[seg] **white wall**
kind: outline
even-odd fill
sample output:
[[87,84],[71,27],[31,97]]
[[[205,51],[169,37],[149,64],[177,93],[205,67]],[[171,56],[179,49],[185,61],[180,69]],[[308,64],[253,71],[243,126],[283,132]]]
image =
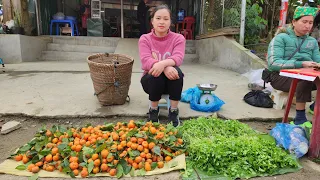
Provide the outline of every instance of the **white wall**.
[[0,35],[0,58],[2,58],[5,64],[13,64],[20,63],[26,61],[39,61],[41,56],[42,51],[46,49],[46,45],[47,43],[43,40],[39,38],[35,37],[20,35],[14,34],[10,35],[8,34],[2,35]]
[[0,58],[2,58],[5,64],[9,64],[20,63],[22,62],[20,46],[20,39],[19,35],[8,35],[0,34]]
[[266,62],[265,62],[255,55],[253,54],[247,49],[242,46],[234,40],[230,38],[224,36],[220,36],[216,37],[198,40],[196,42],[197,53],[199,56],[199,62],[206,64],[212,64],[222,68],[231,70],[240,73],[244,73],[249,71],[252,69],[258,69],[266,67]]
[[43,40],[37,37],[25,36],[21,35],[20,38],[21,54],[21,58],[23,62],[32,61],[40,61],[41,59],[41,55],[43,50],[46,50],[47,43]]

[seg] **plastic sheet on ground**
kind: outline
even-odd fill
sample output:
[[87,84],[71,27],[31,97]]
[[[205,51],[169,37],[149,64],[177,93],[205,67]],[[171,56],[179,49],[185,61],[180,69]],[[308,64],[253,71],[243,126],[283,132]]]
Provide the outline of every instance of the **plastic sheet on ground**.
[[[146,175],[153,175],[162,174],[173,171],[177,170],[186,169],[186,165],[185,154],[181,154],[167,163],[165,163],[164,167],[160,169],[157,168],[152,171],[149,171],[144,174]],[[16,175],[21,176],[30,176],[34,175],[34,174],[26,170],[19,170],[15,169],[18,165],[22,164],[22,162],[18,162],[14,160],[8,159],[1,163],[0,166],[0,173]],[[58,177],[65,178],[71,178],[71,177],[65,174],[58,171],[50,172],[44,170],[40,170],[38,174],[39,177],[55,177],[60,178]],[[94,176],[98,177],[108,176],[110,177],[109,173],[99,173]],[[134,176],[138,176],[140,174],[139,170],[135,170],[134,172]],[[129,174],[128,174],[123,177],[131,177],[129,172]],[[76,176],[79,177],[81,176]]]
[[[256,70],[252,70],[246,73],[242,74],[242,76],[247,77],[249,81],[249,83],[258,85],[262,87],[263,87],[264,83],[264,82],[261,77],[262,77],[262,71],[265,69],[258,69]],[[270,92],[272,92],[273,88],[270,83],[266,83],[266,89]]]

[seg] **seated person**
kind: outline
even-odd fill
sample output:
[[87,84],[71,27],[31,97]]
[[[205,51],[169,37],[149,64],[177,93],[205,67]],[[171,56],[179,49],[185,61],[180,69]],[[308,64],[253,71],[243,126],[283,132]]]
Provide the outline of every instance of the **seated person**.
[[[281,76],[279,74],[280,69],[308,68],[319,67],[320,57],[318,43],[313,37],[309,36],[309,33],[313,25],[314,17],[316,13],[317,9],[312,7],[297,7],[294,14],[292,25],[278,33],[272,40],[269,45],[268,52],[268,68],[271,72],[270,77],[270,81],[273,88],[279,90],[286,92],[289,92],[290,87],[292,80],[292,78]],[[311,125],[307,120],[305,112],[305,108],[306,102],[311,102],[311,91],[317,89],[313,82],[300,80],[298,83],[296,91],[296,116],[293,123],[297,125],[306,123],[306,125],[311,126]],[[296,52],[296,50],[301,44],[300,50]]]
[[183,86],[183,74],[179,67],[182,63],[184,58],[186,41],[182,35],[170,31],[171,19],[171,13],[169,9],[166,5],[161,5],[156,7],[151,15],[151,20],[153,27],[152,31],[150,33],[142,35],[139,40],[139,50],[140,58],[144,72],[141,82],[143,88],[146,93],[149,94],[149,99],[151,102],[151,106],[149,110],[149,116],[148,120],[154,122],[159,122],[159,109],[158,104],[163,94],[169,94],[171,106],[169,110],[169,120],[176,126],[180,125],[178,105],[180,99]]

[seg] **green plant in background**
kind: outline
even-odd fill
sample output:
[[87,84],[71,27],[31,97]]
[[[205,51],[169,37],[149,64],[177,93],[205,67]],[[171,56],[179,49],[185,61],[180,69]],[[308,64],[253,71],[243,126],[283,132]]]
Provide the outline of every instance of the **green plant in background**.
[[[264,39],[268,36],[268,40],[271,40],[278,25],[279,21],[279,13],[280,9],[281,1],[277,0],[246,0],[246,6],[245,45],[251,44],[257,44],[261,38]],[[221,0],[205,0],[204,19],[204,32],[202,33],[207,33],[222,27],[221,20]],[[241,0],[225,0],[225,9],[223,15],[223,27],[240,26],[241,20]],[[303,0],[303,3],[300,3],[296,0],[289,0],[288,5],[289,3],[287,18],[287,23],[291,23],[294,11],[297,6],[301,6],[305,4],[309,0]],[[320,5],[320,0],[314,0],[315,5]],[[238,41],[239,35],[235,36]]]
[[224,12],[224,26],[239,26],[240,28],[241,20],[240,22],[241,15],[240,10],[241,12],[241,9],[233,8],[229,8],[231,9],[226,9]]
[[260,36],[259,35],[261,30],[265,29],[265,27],[267,23],[267,21],[261,17],[262,9],[259,5],[260,4],[255,3],[251,5],[247,2],[246,14],[246,18],[245,23],[246,21],[245,30],[245,44],[255,44],[259,42],[260,38]]
[[[261,17],[262,9],[258,3],[262,4],[264,2],[262,1],[255,1],[251,2],[250,0],[247,0],[246,12],[245,29],[245,44],[255,44],[259,42],[260,38],[260,34],[261,30],[265,29],[267,22],[266,20]],[[227,26],[236,26],[240,27],[241,21],[241,8],[239,5],[239,8],[234,8],[226,9],[224,12],[224,25]]]
[[19,10],[15,9],[17,10],[14,10],[14,19],[15,27],[21,27],[22,23],[21,25],[22,22],[21,21],[21,12],[20,14]]

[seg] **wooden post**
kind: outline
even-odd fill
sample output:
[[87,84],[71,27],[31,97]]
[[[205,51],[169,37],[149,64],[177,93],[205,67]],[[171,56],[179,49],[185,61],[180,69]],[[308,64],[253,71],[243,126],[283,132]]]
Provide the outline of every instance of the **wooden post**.
[[245,25],[246,9],[246,0],[242,0],[241,7],[241,17],[240,32],[240,36],[239,43],[242,45],[244,45],[245,33]]
[[23,27],[25,31],[26,36],[27,35],[31,35],[31,33],[32,29],[30,20],[29,16],[28,5],[28,0],[20,0],[20,5],[21,9],[20,7],[21,19],[21,27]]
[[11,20],[12,19],[13,19],[12,7],[11,0],[2,0],[3,6],[3,22],[6,23],[6,22]]
[[207,13],[206,20],[204,25],[205,25],[204,29],[204,33],[207,33],[209,29],[209,28],[213,28],[212,25],[213,27],[214,18],[213,20],[214,15],[214,11],[215,1],[213,0],[209,0],[209,8]]
[[276,0],[274,0],[273,3],[272,9],[272,13],[270,27],[268,35],[268,40],[270,40],[270,42],[273,37],[274,20],[276,8]]
[[35,0],[36,11],[36,15],[37,27],[37,35],[40,36],[42,32],[41,27],[40,13],[39,8],[40,10],[39,6],[40,8],[39,0]]
[[20,24],[16,24],[17,22],[14,24],[24,28],[25,32],[26,35],[30,35],[32,27],[31,28],[31,23],[29,20],[28,4],[28,0],[3,0],[4,14],[4,23],[11,20],[18,20]]

